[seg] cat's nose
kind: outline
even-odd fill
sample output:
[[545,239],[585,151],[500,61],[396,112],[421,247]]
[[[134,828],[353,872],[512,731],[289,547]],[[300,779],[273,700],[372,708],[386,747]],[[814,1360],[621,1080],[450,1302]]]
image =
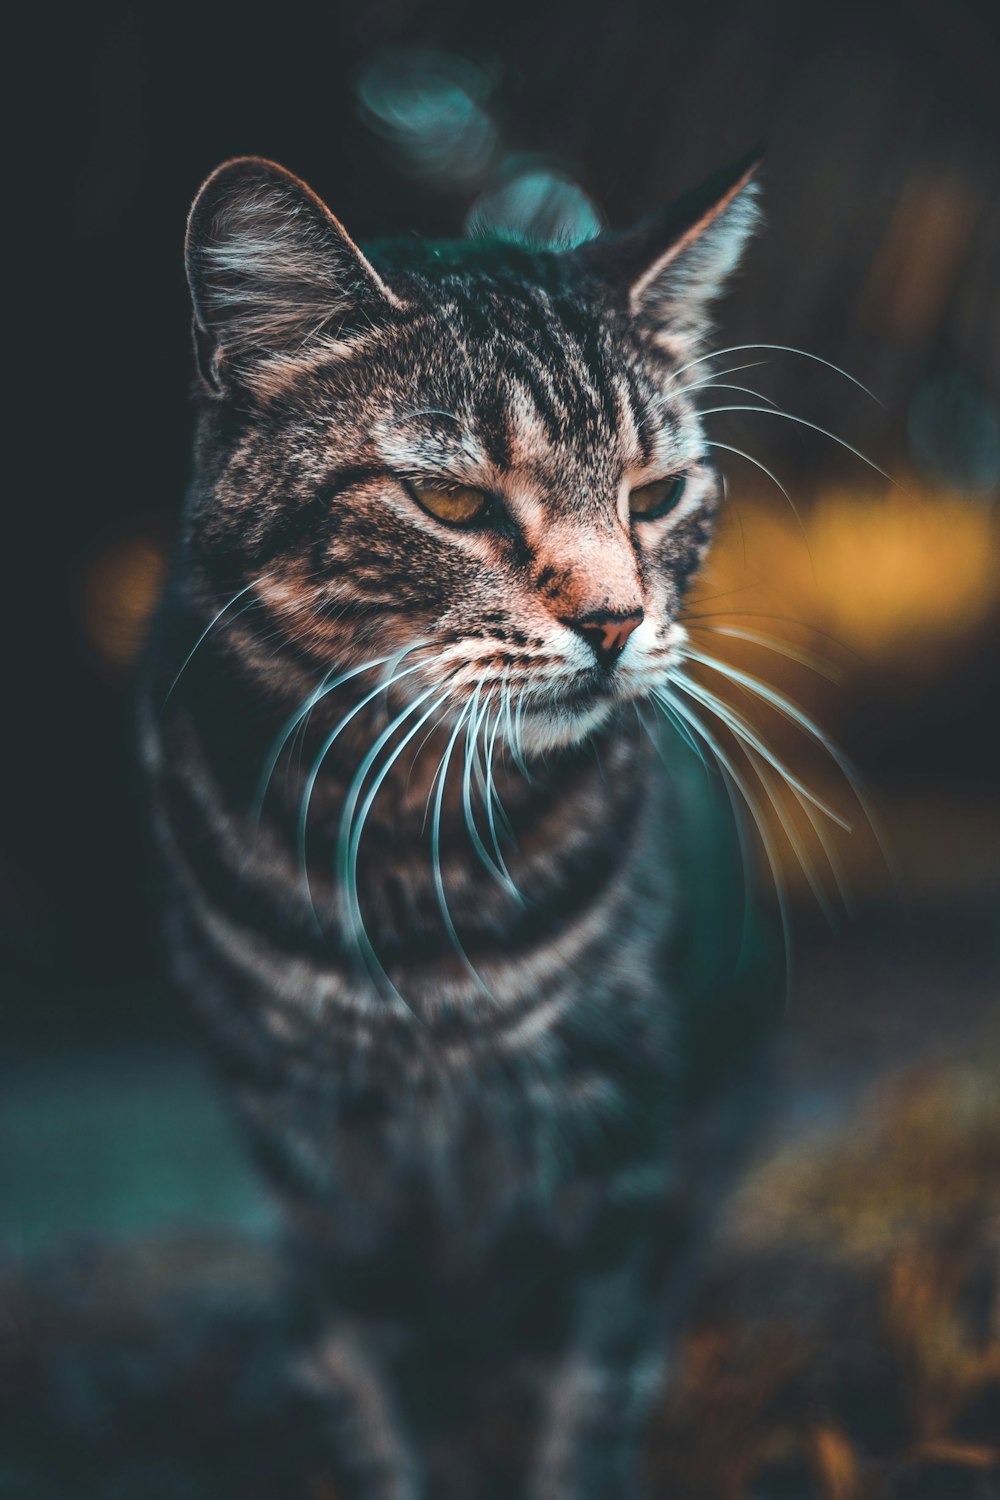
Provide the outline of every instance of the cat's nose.
[[598,610],[563,621],[583,636],[594,652],[598,662],[604,668],[610,668],[620,655],[630,635],[643,620],[644,613],[641,607],[626,613]]

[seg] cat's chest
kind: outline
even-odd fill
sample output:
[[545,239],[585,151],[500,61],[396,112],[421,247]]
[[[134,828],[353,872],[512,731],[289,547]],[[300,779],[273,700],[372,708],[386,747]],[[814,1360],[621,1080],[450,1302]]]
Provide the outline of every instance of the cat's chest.
[[379,1255],[400,1238],[425,1244],[432,1259],[449,1257],[449,1246],[460,1246],[462,1255],[482,1254],[514,1225],[558,1242],[581,1234],[612,1183],[639,1163],[663,1157],[664,1113],[670,1097],[671,1052],[665,1007],[652,1011],[647,996],[617,994],[617,1006],[597,1015],[570,1008],[519,1027],[515,1042],[501,1031],[457,1042],[425,1033],[412,1037],[410,1050],[375,1043],[365,1057],[345,1055],[266,1094],[251,1088],[243,1097],[258,1130],[263,1128],[281,1159],[287,1186],[330,1210],[328,1233],[342,1251]]

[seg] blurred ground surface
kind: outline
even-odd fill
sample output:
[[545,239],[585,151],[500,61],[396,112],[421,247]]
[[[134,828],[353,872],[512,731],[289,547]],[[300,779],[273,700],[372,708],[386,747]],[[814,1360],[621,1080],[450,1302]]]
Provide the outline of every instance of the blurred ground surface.
[[[1000,933],[993,906],[870,917],[842,936],[813,937],[801,947],[773,1127],[724,1221],[685,1345],[682,1378],[650,1437],[656,1496],[748,1500],[1000,1496],[1000,1008],[996,1000]],[[20,1062],[17,1087],[3,1092],[3,1124],[13,1134],[0,1161],[6,1225],[15,1231],[0,1273],[0,1494],[23,1500],[334,1500],[335,1494],[282,1387],[276,1257],[263,1206],[206,1073],[189,1054],[123,1053],[102,1068]],[[496,1451],[497,1495],[517,1434],[484,1433],[484,1452]],[[45,1122],[57,1093],[71,1127],[60,1142],[45,1138]],[[54,1239],[89,1203],[90,1234]],[[123,1220],[114,1209],[124,1175],[133,1207]],[[135,1173],[149,1178],[135,1197]]]

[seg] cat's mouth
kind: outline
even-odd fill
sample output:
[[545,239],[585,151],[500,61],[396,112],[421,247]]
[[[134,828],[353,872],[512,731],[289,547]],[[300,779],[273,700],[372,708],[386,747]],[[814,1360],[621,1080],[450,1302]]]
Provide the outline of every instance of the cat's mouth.
[[550,690],[527,696],[517,719],[517,735],[524,750],[533,753],[540,753],[581,742],[604,723],[616,705],[621,702],[621,694],[611,676],[604,672],[596,672],[578,680],[553,686]]
[[611,667],[598,666],[569,678],[545,684],[525,698],[517,718],[525,749],[542,751],[581,742],[604,725],[617,708],[642,701],[663,682],[687,636],[684,626],[674,620],[664,639],[638,663],[618,664]]

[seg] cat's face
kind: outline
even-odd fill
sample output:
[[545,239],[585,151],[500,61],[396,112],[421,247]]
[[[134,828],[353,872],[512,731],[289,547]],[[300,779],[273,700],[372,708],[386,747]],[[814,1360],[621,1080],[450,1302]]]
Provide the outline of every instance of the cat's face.
[[705,305],[736,260],[754,217],[747,170],[663,230],[568,252],[530,252],[510,245],[390,246],[367,261],[307,189],[268,163],[231,163],[210,179],[193,209],[188,256],[203,377],[215,409],[206,426],[212,482],[196,518],[196,536],[251,579],[272,629],[315,665],[317,676],[375,659],[400,668],[403,694],[455,714],[502,709],[526,750],[540,750],[586,737],[620,702],[644,698],[665,680],[680,631],[676,619],[682,596],[707,547],[719,490],[690,394]]

